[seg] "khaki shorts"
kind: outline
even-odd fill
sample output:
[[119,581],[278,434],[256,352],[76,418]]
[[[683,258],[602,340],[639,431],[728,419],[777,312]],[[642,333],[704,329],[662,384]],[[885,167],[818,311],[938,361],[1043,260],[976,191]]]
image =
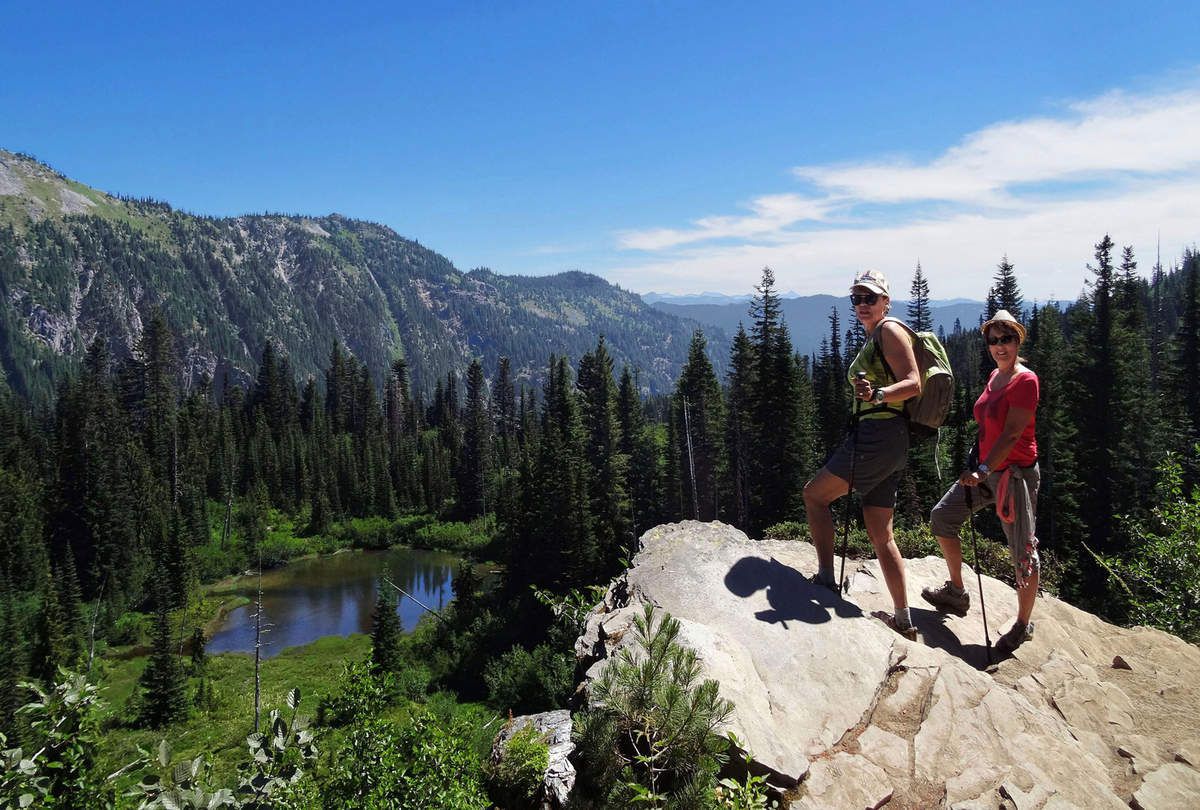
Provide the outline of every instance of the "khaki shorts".
[[[864,506],[894,508],[901,474],[906,465],[909,442],[907,419],[898,416],[884,419],[861,419],[856,440],[853,429],[825,463],[825,469],[838,477],[851,483],[853,490],[860,492]],[[851,473],[851,453],[857,456]]]
[[[1015,568],[1024,578],[1040,570],[1040,558],[1037,551],[1038,541],[1035,535],[1037,495],[1040,482],[1040,472],[1037,463],[1025,468],[1013,466],[1008,486],[1013,508],[1013,523],[1001,520]],[[994,506],[996,502],[995,490],[1004,471],[994,471],[974,489],[970,511],[967,507],[964,487],[956,482],[932,510],[930,523],[933,534],[938,537],[958,538],[960,529],[970,514],[982,508]]]

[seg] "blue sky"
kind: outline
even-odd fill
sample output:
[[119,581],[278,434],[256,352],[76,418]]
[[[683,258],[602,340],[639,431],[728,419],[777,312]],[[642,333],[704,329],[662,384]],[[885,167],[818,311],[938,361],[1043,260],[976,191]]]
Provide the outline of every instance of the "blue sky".
[[878,265],[903,290],[918,259],[930,277],[934,297],[983,297],[996,263],[1007,253],[1029,298],[1073,297],[1082,286],[1093,245],[1107,230],[1118,244],[1132,244],[1148,271],[1159,234],[1167,262],[1198,241],[1200,200],[1200,56],[1196,56],[1194,3],[936,3],[756,4],[642,3],[336,4],[82,4],[9,2],[0,32],[0,147],[31,153],[75,179],[113,193],[156,197],[188,211],[222,216],[257,212],[338,213],[380,222],[446,255],[463,270],[482,265],[503,273],[594,272],[635,291],[746,293],[769,263],[784,290],[841,293],[857,268]]

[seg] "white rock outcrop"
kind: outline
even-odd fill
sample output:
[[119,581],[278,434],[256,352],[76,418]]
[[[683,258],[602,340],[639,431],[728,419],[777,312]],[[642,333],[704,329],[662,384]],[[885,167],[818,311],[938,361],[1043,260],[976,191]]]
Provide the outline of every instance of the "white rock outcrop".
[[[1200,806],[1194,751],[1200,720],[1200,649],[1167,634],[1145,628],[1121,629],[1051,597],[1038,599],[1035,636],[989,673],[974,573],[968,571],[973,606],[963,618],[937,612],[920,599],[921,588],[945,580],[945,562],[935,557],[907,561],[907,589],[920,642],[907,642],[870,615],[892,607],[875,561],[847,561],[848,594],[843,598],[806,581],[816,567],[815,550],[807,543],[749,540],[741,531],[719,523],[684,522],[647,531],[630,570],[593,613],[575,651],[594,678],[626,639],[633,616],[647,600],[680,620],[683,641],[697,651],[706,674],[736,706],[730,726],[794,807],[1102,808]],[[1015,592],[999,580],[983,578],[991,641],[1012,623],[1016,605]],[[1113,668],[1114,656],[1120,656],[1131,668]]]

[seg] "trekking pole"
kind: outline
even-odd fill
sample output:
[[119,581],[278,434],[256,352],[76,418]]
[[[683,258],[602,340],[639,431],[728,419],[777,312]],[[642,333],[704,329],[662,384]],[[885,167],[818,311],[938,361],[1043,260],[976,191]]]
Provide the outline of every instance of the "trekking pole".
[[964,487],[965,499],[968,510],[967,522],[973,550],[974,566],[976,572],[980,598],[980,603],[984,629],[988,666],[994,664],[986,615],[986,608],[983,595],[982,578],[978,560],[978,553],[976,536],[973,524],[972,497],[972,487]]
[[[846,557],[848,552],[848,537],[852,496],[854,485],[855,471],[857,455],[857,443],[861,403],[856,394],[854,411],[852,419],[852,450],[850,470],[849,486],[844,513],[843,528],[842,557],[840,568],[838,590],[840,594],[845,592],[845,585],[844,574]],[[866,372],[860,371],[855,374],[858,381],[866,378]]]

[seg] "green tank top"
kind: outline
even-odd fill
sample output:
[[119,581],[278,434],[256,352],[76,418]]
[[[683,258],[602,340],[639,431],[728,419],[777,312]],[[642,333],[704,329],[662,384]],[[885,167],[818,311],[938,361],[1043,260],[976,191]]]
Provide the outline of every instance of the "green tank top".
[[[872,333],[866,340],[848,369],[847,380],[852,388],[857,372],[864,370],[874,389],[896,381],[886,371],[881,353]],[[862,413],[862,419],[888,419],[903,415],[903,402],[892,402],[880,407],[870,403],[855,404],[859,400],[852,400],[851,407],[852,414],[856,407],[871,413]],[[876,328],[882,326],[883,320]]]

